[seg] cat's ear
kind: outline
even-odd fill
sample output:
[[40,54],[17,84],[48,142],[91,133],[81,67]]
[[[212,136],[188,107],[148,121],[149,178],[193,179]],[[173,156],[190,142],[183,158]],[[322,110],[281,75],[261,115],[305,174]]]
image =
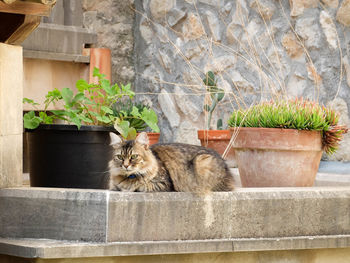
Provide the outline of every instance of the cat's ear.
[[122,139],[117,135],[114,133],[111,132],[109,133],[110,137],[110,141],[111,141],[110,145],[113,145],[122,143]]
[[146,132],[142,132],[136,137],[135,142],[136,142],[142,145],[144,145],[147,149],[149,145],[149,140],[148,136]]

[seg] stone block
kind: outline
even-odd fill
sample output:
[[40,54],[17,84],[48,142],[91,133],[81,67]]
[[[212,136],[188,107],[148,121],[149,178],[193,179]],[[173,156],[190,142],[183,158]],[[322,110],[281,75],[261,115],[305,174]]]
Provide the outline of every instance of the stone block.
[[21,134],[23,129],[22,118],[23,79],[23,72],[22,47],[9,45],[0,43],[0,135],[8,135]]
[[62,240],[81,240],[93,242],[106,242],[106,231],[107,191],[57,189],[41,188],[19,188],[17,189],[0,189],[0,237],[20,238],[42,238]]
[[0,188],[9,187],[22,186],[22,134],[17,134],[15,135],[0,135]]
[[350,26],[350,0],[344,0],[341,5],[337,12],[336,18],[338,22],[339,22],[345,26]]
[[81,55],[85,44],[91,44],[95,43],[97,39],[97,35],[93,33],[89,33],[87,29],[79,27],[59,25],[46,23],[42,23],[22,44],[23,48],[27,50],[30,50],[59,53],[76,54]]
[[[324,237],[326,241],[321,246],[327,247],[327,238],[333,238],[335,243],[330,247],[336,247],[337,237],[347,237],[344,241],[349,245],[350,227],[349,213],[350,195],[350,187],[314,187],[312,188],[263,188],[239,189],[232,192],[213,193],[206,196],[200,196],[190,193],[139,193],[113,192],[102,190],[56,189],[42,188],[24,188],[0,189],[0,238],[9,239],[45,239],[93,242],[112,242],[111,245],[126,245],[134,243],[146,253],[145,243],[152,243],[157,250],[165,242],[201,242],[214,241],[209,251],[213,251],[215,242],[238,242],[243,239],[269,240],[278,247],[281,239],[285,239],[288,247],[288,240],[309,239]],[[304,246],[296,241],[297,249],[314,247],[310,244]],[[191,251],[179,246],[179,253]],[[226,243],[221,249],[227,249]],[[111,253],[117,253],[114,249]]]
[[171,94],[169,94],[164,88],[163,90],[162,88],[161,93],[158,94],[158,101],[162,110],[167,118],[172,128],[173,127],[178,127],[180,123],[180,117],[176,109],[176,107],[173,99]]
[[291,10],[290,16],[298,16],[303,14],[305,9],[318,7],[317,6],[318,2],[317,0],[292,0],[288,2],[290,2]]
[[153,194],[125,193],[114,192],[110,194],[110,200],[108,216],[108,241],[146,241],[225,239],[234,238],[260,238],[331,235],[343,235],[350,234],[349,208],[350,200],[350,188],[281,188],[239,189],[233,192],[213,193],[203,198],[190,193],[157,193]]
[[151,0],[149,4],[150,11],[152,15],[153,18],[159,21],[166,18],[166,14],[175,6],[176,2],[177,1],[171,0],[165,0],[167,1],[161,0]]

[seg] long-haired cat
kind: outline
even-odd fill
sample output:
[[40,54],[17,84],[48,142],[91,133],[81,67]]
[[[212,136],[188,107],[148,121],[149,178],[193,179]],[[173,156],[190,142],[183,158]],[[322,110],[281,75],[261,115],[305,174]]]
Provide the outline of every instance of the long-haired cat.
[[232,191],[234,182],[227,166],[223,159],[215,151],[199,146],[186,144],[174,143],[149,145],[148,134],[144,132],[139,134],[135,140],[131,141],[125,141],[115,134],[110,132],[111,144],[114,149],[113,159],[110,162],[110,184],[109,189],[118,191],[145,192],[174,191],[187,192],[206,193],[212,191]]

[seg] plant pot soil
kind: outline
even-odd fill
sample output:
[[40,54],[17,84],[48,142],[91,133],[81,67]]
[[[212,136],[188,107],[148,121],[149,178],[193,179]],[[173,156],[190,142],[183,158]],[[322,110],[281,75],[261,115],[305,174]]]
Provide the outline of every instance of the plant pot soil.
[[112,127],[92,126],[82,126],[79,131],[75,125],[64,125],[54,124],[52,125],[40,125],[36,130],[27,130],[29,149],[29,160],[30,186],[41,187],[83,188],[88,189],[106,189],[108,186],[108,180],[109,176],[108,169],[108,163],[112,157],[112,148],[110,144],[109,132],[114,131]]
[[[201,145],[205,147],[213,149],[221,155],[223,154],[229,143],[230,142],[231,136],[230,130],[198,130],[198,138],[201,142]],[[230,167],[234,167],[235,165],[235,153],[232,147],[225,158],[227,163]]]
[[231,128],[231,134],[237,129],[240,129],[233,146],[235,153],[242,184],[243,187],[300,187],[313,186],[322,154],[322,140],[321,133],[317,131],[296,130],[292,129],[264,128]]

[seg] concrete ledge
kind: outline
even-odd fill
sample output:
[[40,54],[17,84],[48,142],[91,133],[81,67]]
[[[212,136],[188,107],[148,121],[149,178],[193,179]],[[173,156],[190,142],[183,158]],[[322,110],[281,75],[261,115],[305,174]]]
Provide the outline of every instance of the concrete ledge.
[[[332,163],[333,165],[326,166],[326,164],[323,165],[329,169],[324,168],[320,169],[316,176],[315,183],[314,181],[314,186],[319,187],[319,186],[323,187],[350,186],[350,168],[348,169],[347,170],[348,164],[344,165],[340,165],[338,164],[337,163],[338,167],[333,167],[337,165]],[[230,168],[232,174],[233,174],[235,181],[235,186],[238,187],[242,187],[239,173],[238,168]],[[322,162],[325,163],[329,163],[327,162]]]
[[91,44],[96,43],[97,39],[97,34],[89,32],[87,29],[81,27],[61,25],[48,23],[41,23],[38,27],[22,44],[23,48],[26,50],[42,51],[46,52],[61,53],[73,54],[78,55],[82,54],[83,49],[85,44]]
[[22,188],[0,189],[0,238],[30,238],[98,242],[129,242],[152,241],[205,240],[218,240],[252,238],[293,238],[305,236],[327,236],[350,235],[350,187],[314,187],[312,188],[251,188],[239,189],[233,192],[220,192],[201,197],[191,193],[134,193],[112,192],[105,190],[89,190],[42,188]]
[[318,173],[316,179],[314,186],[350,186],[350,174],[343,174],[325,173]]
[[16,188],[11,189],[0,189],[0,237],[25,238],[44,238],[62,240],[83,240],[97,242],[102,242],[106,241],[107,212],[107,191],[54,189],[36,188]]
[[78,63],[89,63],[90,61],[90,56],[87,56],[75,54],[58,53],[30,50],[23,50],[23,57],[26,58],[43,59],[47,60],[66,61],[70,61]]
[[107,241],[145,241],[198,240],[214,239],[287,237],[350,234],[350,187],[328,188],[270,188],[240,189],[234,192],[213,193],[205,197],[201,197],[188,193],[167,193],[143,194],[111,192],[109,201],[108,228]]
[[160,241],[138,242],[120,242],[98,243],[72,242],[53,240],[39,239],[8,239],[0,238],[0,254],[28,258],[75,258],[98,257],[124,256],[147,255],[158,255],[181,254],[231,252],[266,251],[294,250],[307,249],[340,248],[350,247],[350,235],[340,235],[338,236],[295,237],[275,238],[267,238],[207,240],[177,241]]

